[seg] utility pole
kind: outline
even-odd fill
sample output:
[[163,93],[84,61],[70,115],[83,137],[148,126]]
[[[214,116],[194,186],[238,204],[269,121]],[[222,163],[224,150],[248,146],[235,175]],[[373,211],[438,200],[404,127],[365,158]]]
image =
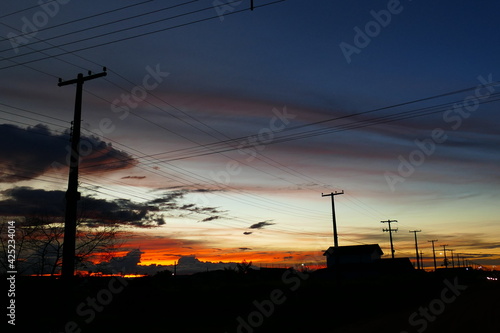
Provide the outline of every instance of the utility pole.
[[421,269],[424,270],[425,270],[424,267],[423,257],[423,253],[424,252],[420,251],[420,255]]
[[427,242],[432,242],[433,257],[434,263],[434,267],[436,271],[437,269],[436,256],[435,251],[435,247],[434,242],[439,241],[436,239],[434,240],[430,240]]
[[454,256],[453,254],[454,250],[450,249],[449,250],[451,253],[451,258],[452,268],[453,268],[455,267],[454,262]]
[[412,230],[408,231],[411,233],[412,232],[414,233],[415,243],[416,253],[417,269],[420,270],[420,261],[418,248],[417,233],[417,232],[421,232],[421,230]]
[[444,244],[446,245],[441,245],[443,246],[444,258],[444,264],[445,268],[448,268],[448,261],[446,253],[446,246],[448,246],[448,244]]
[[68,188],[66,194],[66,200],[65,221],[62,266],[61,274],[63,279],[69,279],[74,276],[75,264],[76,231],[77,209],[77,203],[80,198],[80,194],[78,191],[78,183],[79,153],[81,125],[82,94],[83,82],[105,76],[107,75],[105,67],[102,72],[97,74],[93,74],[89,71],[88,76],[84,77],[80,72],[76,79],[65,81],[59,80],[58,86],[60,87],[76,83],[76,93],[73,124],[71,134],[71,148],[70,165],[68,183]]
[[323,194],[322,192],[322,197],[331,196],[332,209],[333,225],[334,243],[334,247],[338,248],[338,236],[337,231],[336,218],[334,200],[334,196],[344,194],[344,193],[343,189],[342,192],[338,192],[336,191],[329,194]]
[[394,222],[399,222],[396,220],[389,220],[385,221],[381,221],[381,223],[388,223],[388,227],[387,229],[383,229],[383,232],[389,232],[390,239],[391,251],[392,259],[394,259],[394,255],[395,251],[393,245],[392,233],[393,231],[397,232],[399,230],[397,229],[391,229],[391,223]]

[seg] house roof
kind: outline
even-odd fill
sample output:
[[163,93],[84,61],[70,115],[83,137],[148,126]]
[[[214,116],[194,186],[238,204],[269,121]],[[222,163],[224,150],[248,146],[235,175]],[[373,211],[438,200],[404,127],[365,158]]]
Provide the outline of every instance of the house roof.
[[322,254],[326,256],[335,254],[340,255],[357,255],[370,254],[376,252],[381,255],[384,253],[378,244],[368,244],[366,245],[341,246],[337,247],[331,247],[326,251]]

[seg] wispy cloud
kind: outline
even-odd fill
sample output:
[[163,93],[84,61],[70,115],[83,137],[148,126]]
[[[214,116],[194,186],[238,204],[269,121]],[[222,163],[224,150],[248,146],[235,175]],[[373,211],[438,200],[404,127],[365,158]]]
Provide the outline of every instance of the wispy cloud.
[[273,220],[266,220],[268,221],[264,221],[253,224],[248,228],[253,229],[261,229],[267,226],[274,225],[275,223],[270,222]]
[[145,176],[126,176],[124,177],[120,178],[122,179],[143,179],[147,177]]

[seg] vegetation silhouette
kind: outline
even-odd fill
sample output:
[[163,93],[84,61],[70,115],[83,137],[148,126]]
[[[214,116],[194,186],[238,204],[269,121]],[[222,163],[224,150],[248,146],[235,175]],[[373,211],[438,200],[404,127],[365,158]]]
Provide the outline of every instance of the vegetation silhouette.
[[[77,277],[71,287],[70,297],[64,297],[62,281],[49,277],[19,277],[17,289],[18,319],[19,328],[25,331],[52,332],[78,332],[106,332],[110,330],[122,332],[272,332],[292,331],[325,332],[416,332],[420,326],[411,326],[408,318],[422,307],[427,307],[443,293],[447,281],[468,287],[432,322],[428,322],[425,332],[446,332],[446,325],[459,325],[466,330],[480,325],[485,331],[497,329],[496,316],[500,294],[499,280],[488,280],[487,276],[500,278],[499,272],[465,269],[440,269],[435,272],[416,271],[403,273],[388,272],[374,276],[343,279],[341,286],[322,271],[299,272],[293,269],[254,269],[247,264],[239,266],[247,270],[230,269],[202,272],[191,275],[173,275],[171,271],[162,271],[153,276],[128,279],[122,285],[118,277]],[[253,315],[256,326],[241,326],[239,318],[246,320]],[[280,302],[274,304],[271,312],[269,302],[273,293],[279,296]],[[459,311],[472,311],[476,315],[480,314],[480,322],[475,318]],[[97,299],[94,314],[91,319],[92,302],[88,300]],[[300,286],[295,288],[300,273],[306,278],[300,280]],[[81,310],[87,310],[84,316],[78,313],[79,305]],[[259,319],[257,310],[261,312],[262,320],[257,322],[255,318]],[[473,300],[475,304],[466,303]]]

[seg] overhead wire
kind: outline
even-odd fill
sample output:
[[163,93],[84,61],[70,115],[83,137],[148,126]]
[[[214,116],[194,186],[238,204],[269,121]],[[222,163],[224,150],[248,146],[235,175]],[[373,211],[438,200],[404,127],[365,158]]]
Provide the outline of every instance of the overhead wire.
[[[115,14],[120,11],[152,2],[153,0],[148,0],[128,5],[116,8],[95,14],[57,24],[42,28],[38,28],[37,31],[38,33],[56,28],[70,24],[83,21],[101,16],[112,13]],[[16,37],[32,37],[33,32],[21,32]],[[6,15],[9,16],[26,10],[22,10],[17,12]],[[32,9],[40,6],[39,4],[34,6],[27,8]],[[9,39],[7,38],[0,38],[0,42]],[[0,53],[11,49],[6,49],[0,50]],[[43,4],[47,4],[57,0],[52,0]],[[27,45],[23,45],[19,45],[18,49]],[[53,38],[58,38],[61,36],[51,38],[45,40],[55,39]],[[1,19],[6,16],[0,16]],[[78,31],[70,33],[76,33],[80,31]],[[9,26],[11,29],[15,28]],[[91,27],[95,29],[95,26]],[[39,42],[35,42],[34,45]],[[38,41],[41,42],[41,40]]]
[[[38,5],[33,5],[29,7],[18,10],[15,11],[10,13],[6,14],[0,16],[0,19],[17,14],[30,10],[36,8],[40,7],[40,4],[36,4]],[[53,3],[51,2],[55,2],[58,0],[49,0],[44,4]]]
[[[0,67],[0,71],[1,70],[12,68],[18,66],[49,59],[59,56],[91,49],[99,47],[106,46],[117,43],[154,34],[187,26],[219,18],[219,15],[216,15],[201,19],[198,19],[193,21],[151,31],[121,38],[114,40],[96,44],[61,53],[54,55],[30,60],[19,63],[18,64]],[[267,6],[286,1],[289,0],[277,0],[270,3],[254,6],[254,8],[264,7]],[[244,9],[238,10],[225,14],[226,16],[231,15],[237,14],[242,12],[250,10],[246,8]],[[74,41],[61,44],[60,46],[64,46],[76,43],[79,41]],[[79,42],[95,38],[95,35],[94,37],[81,40]],[[212,9],[214,7],[208,7],[203,10]],[[179,16],[184,16],[187,14],[180,14]],[[6,58],[5,60],[10,59]]]
[[[79,21],[97,16],[99,16],[109,12],[108,10],[108,12],[92,15],[87,17],[71,21],[44,29],[42,30],[47,30],[47,29],[63,25],[70,24],[68,23]],[[163,10],[165,10],[165,8],[164,8],[160,10],[151,11],[153,12],[144,13],[140,15],[133,16],[132,18],[140,16],[144,16],[144,15],[157,12]],[[121,9],[127,8],[131,6],[124,6],[126,7],[121,7]],[[169,9],[178,6],[168,7],[167,9]],[[119,21],[112,21],[114,22],[109,22],[111,23],[115,23]],[[57,47],[59,46],[52,45],[52,47]],[[291,174],[290,172],[285,170],[287,173]],[[45,40],[40,40],[38,41],[42,42]],[[38,50],[33,51],[36,52],[38,52]],[[188,3],[183,3],[185,4],[180,4],[183,5]],[[44,41],[47,42],[47,39]],[[133,4],[136,5],[138,4]],[[123,20],[118,20],[121,21]]]
[[[175,6],[170,6],[172,7],[168,7],[170,8],[177,7]],[[43,42],[44,40],[39,40]],[[187,137],[183,137],[186,138],[187,140]],[[59,46],[54,46],[57,47]],[[35,52],[37,52],[36,50]],[[166,129],[165,127],[164,129]],[[45,40],[45,41],[46,41],[47,40]],[[140,116],[139,115],[139,117],[140,117]]]
[[[144,16],[158,13],[162,11],[169,10],[193,3],[199,0],[192,0],[187,2],[151,11],[146,13],[130,16],[120,19],[100,24],[95,25],[82,29],[43,39],[30,44],[32,45],[44,42],[46,43],[51,40],[60,38],[87,31],[133,19]],[[133,29],[171,19],[172,18],[164,18],[164,19],[146,23],[135,26],[114,31],[94,36],[79,40],[75,40],[69,43],[59,45],[46,48],[39,51],[44,51],[85,41]],[[154,0],[150,0],[140,3],[126,6],[92,15],[82,18],[51,26],[37,30],[40,32],[72,23],[97,17],[109,13],[115,13],[120,10],[129,8],[138,5],[153,1]],[[13,57],[24,56],[35,53],[36,51],[18,55]],[[0,50],[0,53],[10,50],[10,48]],[[19,35],[19,37],[31,34],[29,33]],[[187,15],[198,12],[196,11],[185,14]],[[19,45],[18,49],[22,47],[26,45]]]
[[[319,134],[317,135],[321,135],[323,134]],[[308,126],[309,126],[309,125],[308,124]],[[346,128],[346,130],[347,130],[347,129]]]
[[[282,136],[274,139],[270,142],[265,144],[268,145],[286,142],[339,132],[351,130],[377,125],[384,124],[396,121],[431,115],[445,111],[457,101],[446,103],[436,106],[420,108],[407,111],[403,111],[388,115],[355,121],[347,124],[338,125],[333,127],[323,128]],[[156,157],[176,153],[176,154],[183,153],[180,155],[171,157],[161,158],[160,162],[168,162],[210,155],[216,153],[238,150],[244,148],[253,148],[251,144],[241,145],[248,137],[246,136],[225,140],[201,146],[195,146],[168,151],[144,155],[143,157]],[[498,99],[478,101],[481,104],[489,103],[498,101]],[[361,113],[357,113],[349,116],[339,117],[343,119],[353,117]],[[208,147],[210,147],[210,151],[203,151]],[[489,97],[500,95],[496,93]],[[338,117],[332,119],[338,119]]]

